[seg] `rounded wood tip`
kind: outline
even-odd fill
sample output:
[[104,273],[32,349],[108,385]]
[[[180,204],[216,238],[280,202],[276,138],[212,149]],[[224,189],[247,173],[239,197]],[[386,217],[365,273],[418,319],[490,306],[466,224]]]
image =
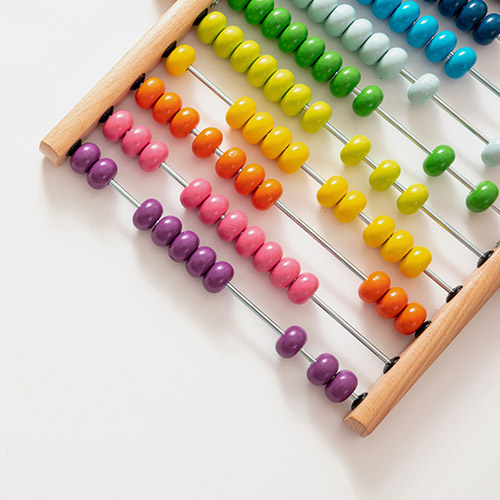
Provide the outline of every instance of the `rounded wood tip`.
[[344,422],[347,425],[355,432],[361,437],[367,437],[371,432],[367,430],[367,428],[362,424],[350,413],[344,418]]
[[52,163],[55,165],[60,165],[64,160],[64,158],[60,159],[55,151],[45,140],[40,141],[39,149],[42,154]]

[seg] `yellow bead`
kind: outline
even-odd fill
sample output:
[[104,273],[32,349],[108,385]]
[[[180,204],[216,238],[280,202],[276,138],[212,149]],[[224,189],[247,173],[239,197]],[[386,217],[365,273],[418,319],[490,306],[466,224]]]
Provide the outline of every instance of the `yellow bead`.
[[280,103],[281,108],[286,115],[291,116],[297,116],[310,101],[312,96],[311,89],[307,86],[303,84],[296,84],[291,87],[289,91],[285,94]]
[[197,29],[197,34],[198,38],[202,43],[207,44],[212,44],[217,37],[221,32],[227,25],[227,20],[225,15],[221,12],[216,11],[206,15],[200,23]]
[[226,113],[226,122],[231,128],[238,129],[242,128],[249,119],[255,114],[257,110],[257,106],[255,102],[252,98],[244,96],[239,98],[231,105]]
[[263,55],[258,58],[250,67],[248,70],[247,75],[248,82],[253,86],[258,87],[263,87],[269,78],[276,72],[278,68],[278,64],[276,59],[272,56],[268,55]]
[[228,26],[218,35],[213,44],[213,48],[216,55],[220,57],[225,59],[229,58],[236,48],[242,43],[244,39],[244,35],[242,31],[239,27],[235,26]]
[[243,73],[247,71],[248,69],[260,55],[261,49],[259,45],[255,41],[249,40],[245,41],[238,46],[232,54],[230,58],[230,63],[232,67],[236,72]]
[[410,278],[414,278],[420,275],[429,265],[432,260],[432,254],[428,249],[422,246],[417,246],[412,248],[408,254],[403,258],[399,265],[399,269],[404,276]]
[[300,142],[294,142],[289,145],[282,154],[278,157],[278,165],[281,170],[285,173],[290,174],[297,172],[301,167],[305,163],[309,157],[309,149],[304,143]]
[[395,222],[391,217],[385,216],[377,216],[365,229],[363,233],[363,239],[366,244],[372,248],[376,248],[384,244],[391,236],[395,230]]
[[323,101],[319,101],[312,104],[309,108],[304,114],[301,119],[301,125],[304,131],[311,133],[315,133],[322,129],[324,125],[328,122],[332,114],[332,110],[329,104]]
[[279,126],[274,128],[269,132],[260,145],[261,151],[266,158],[275,159],[279,157],[290,144],[292,140],[292,133],[287,127]]
[[396,161],[388,159],[381,162],[371,174],[369,177],[369,181],[370,185],[374,190],[379,191],[384,191],[388,189],[397,179],[401,173],[401,169],[399,165]]
[[347,166],[355,166],[359,164],[366,156],[369,152],[371,148],[371,144],[369,140],[366,136],[362,135],[356,135],[350,139],[341,151],[340,156],[342,162]]
[[358,191],[351,191],[346,194],[334,208],[334,215],[340,222],[345,223],[351,222],[363,211],[366,206],[367,202],[365,195]]
[[381,246],[381,254],[384,260],[391,263],[401,260],[411,249],[414,243],[412,235],[408,231],[402,230],[398,230]]
[[170,75],[175,76],[180,76],[185,73],[189,66],[193,64],[196,58],[196,54],[194,49],[189,45],[184,44],[179,46],[171,52],[165,61],[165,66],[166,70]]
[[294,75],[290,71],[285,69],[282,69],[277,71],[269,78],[265,84],[263,89],[265,97],[272,102],[276,102],[280,101],[287,91],[293,86],[294,82]]
[[328,179],[320,188],[317,193],[317,200],[323,207],[330,208],[338,204],[340,201],[346,194],[348,190],[348,183],[346,179],[341,176],[333,176]]
[[265,112],[259,112],[250,118],[250,119],[244,126],[242,130],[242,134],[244,139],[248,142],[252,144],[257,144],[264,139],[264,138],[272,129],[274,125],[274,121],[272,117],[269,113]]
[[427,200],[429,196],[428,190],[426,186],[422,184],[412,184],[400,195],[397,201],[397,206],[399,211],[403,214],[408,215],[413,214],[419,210],[423,206]]

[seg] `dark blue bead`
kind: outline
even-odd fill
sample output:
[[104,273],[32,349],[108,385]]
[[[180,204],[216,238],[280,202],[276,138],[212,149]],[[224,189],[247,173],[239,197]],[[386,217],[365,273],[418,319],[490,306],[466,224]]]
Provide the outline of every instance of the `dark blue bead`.
[[459,11],[464,7],[468,0],[439,0],[438,7],[439,12],[445,17],[452,17],[458,14]]
[[500,15],[495,13],[486,16],[474,31],[473,34],[473,38],[475,42],[481,45],[487,45],[491,43],[498,36],[500,32]]
[[487,13],[488,9],[486,3],[482,0],[471,0],[465,5],[458,15],[455,21],[458,28],[463,31],[471,31],[477,26]]

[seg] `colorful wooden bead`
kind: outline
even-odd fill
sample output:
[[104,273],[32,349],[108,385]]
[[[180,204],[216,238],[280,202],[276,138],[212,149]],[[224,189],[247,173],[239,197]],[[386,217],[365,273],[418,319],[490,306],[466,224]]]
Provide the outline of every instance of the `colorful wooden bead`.
[[474,41],[480,45],[488,45],[497,38],[500,32],[500,15],[496,13],[492,13],[484,17],[478,26],[474,29],[473,33],[473,37]]
[[492,181],[483,181],[478,184],[474,190],[470,192],[466,199],[466,204],[468,209],[473,212],[478,213],[485,211],[488,208],[497,200],[499,191],[497,186]]
[[428,44],[425,49],[425,54],[428,60],[435,63],[440,62],[454,49],[457,43],[457,38],[455,34],[450,31],[446,30],[438,33]]
[[284,113],[289,116],[297,116],[311,100],[312,94],[311,89],[307,86],[303,84],[294,84],[281,99],[280,106]]
[[312,66],[321,56],[325,51],[326,46],[324,41],[320,38],[316,36],[313,36],[306,39],[298,48],[294,55],[295,61],[298,66],[304,68],[308,68]]
[[379,19],[385,19],[391,16],[394,12],[401,4],[401,0],[374,0],[371,5],[372,11],[375,17]]
[[278,47],[281,52],[289,54],[294,53],[299,47],[306,39],[308,35],[308,30],[304,23],[296,22],[290,24],[281,34],[278,39]]
[[188,274],[194,277],[199,278],[203,277],[208,271],[216,262],[216,253],[211,247],[203,246],[196,249],[186,262],[186,270]]
[[117,174],[117,166],[115,162],[111,159],[107,158],[102,158],[92,165],[90,169],[87,173],[87,181],[88,185],[94,189],[99,190],[104,189],[109,183]]
[[361,79],[361,75],[358,69],[352,66],[346,66],[339,71],[331,81],[329,86],[331,94],[336,97],[340,98],[345,97],[357,86]]
[[383,33],[373,33],[360,48],[358,54],[359,57],[362,62],[367,65],[375,65],[386,53],[390,47],[390,40],[388,36]]
[[234,177],[237,173],[244,165],[246,161],[246,155],[242,149],[234,147],[236,148],[231,148],[224,152],[218,159],[215,166],[215,169],[218,176],[224,179],[230,179]]
[[294,357],[304,346],[307,340],[307,335],[304,329],[299,326],[291,326],[285,330],[284,334],[279,337],[276,343],[276,352],[282,357],[288,359]]
[[377,191],[385,191],[397,180],[401,172],[401,167],[396,161],[389,159],[381,162],[372,172],[369,177],[370,186]]
[[236,191],[240,194],[246,196],[252,194],[257,188],[265,179],[265,171],[259,164],[252,163],[243,168],[237,176],[234,181],[234,186]]
[[230,57],[230,64],[234,71],[242,73],[245,73],[249,68],[256,60],[260,56],[261,50],[260,46],[256,42],[251,40],[247,40],[240,44],[235,50]]
[[294,142],[289,145],[279,157],[278,160],[278,166],[282,172],[289,174],[297,172],[301,167],[305,163],[309,157],[309,151],[308,146],[301,142]]
[[378,62],[376,66],[376,72],[383,80],[391,80],[395,78],[406,65],[408,58],[408,53],[400,47],[391,47],[386,53]]
[[376,304],[376,311],[382,318],[391,319],[395,317],[405,308],[408,303],[408,297],[406,291],[398,287],[391,287]]
[[357,386],[358,381],[354,373],[348,370],[341,370],[336,375],[334,379],[325,386],[325,395],[331,402],[338,403],[345,401],[353,393]]
[[139,165],[141,169],[147,172],[151,172],[159,168],[163,162],[168,158],[169,150],[166,144],[160,141],[153,141],[148,144],[142,151],[139,156]]
[[192,210],[196,209],[209,197],[212,191],[211,184],[207,180],[202,178],[198,178],[189,183],[182,191],[180,197],[180,201],[183,206],[187,209]]
[[337,52],[333,51],[328,51],[321,55],[319,59],[316,61],[312,67],[312,75],[315,80],[319,82],[326,82],[330,80],[338,71],[342,65],[342,57]]
[[112,142],[117,142],[121,140],[129,130],[133,127],[134,121],[132,116],[130,112],[124,110],[120,110],[112,114],[104,124],[102,131],[105,138]]
[[377,271],[370,274],[361,284],[358,289],[358,294],[361,300],[366,303],[375,303],[391,288],[391,281],[388,275],[381,271]]
[[413,333],[425,322],[427,315],[426,309],[419,303],[412,302],[407,305],[399,315],[394,318],[394,327],[401,335],[410,335]]
[[182,229],[182,225],[181,221],[177,217],[169,215],[160,219],[154,227],[151,233],[151,238],[154,244],[158,246],[163,247],[169,246],[172,242],[180,233]]
[[205,129],[204,129],[197,135],[193,141],[192,146],[192,151],[195,156],[199,158],[206,158],[210,157],[221,144],[223,139],[222,132],[218,129],[214,127],[210,127]]
[[456,16],[459,12],[465,5],[467,2],[467,0],[439,0],[438,5],[438,9],[441,14],[445,17],[452,17]]
[[309,4],[308,9],[308,17],[315,22],[319,23],[323,23],[338,5],[338,0],[315,0]]
[[227,211],[229,207],[229,203],[226,197],[220,194],[212,194],[207,197],[199,207],[198,217],[200,221],[204,224],[209,225],[213,225],[217,223],[220,219]]
[[445,73],[451,78],[457,79],[465,75],[474,65],[477,59],[477,55],[475,51],[467,46],[456,50],[450,58],[446,62],[444,66]]
[[189,45],[184,44],[177,47],[173,52],[169,54],[165,61],[165,66],[166,70],[170,75],[175,76],[180,76],[184,74],[187,70],[194,62],[196,58],[196,54],[194,49]]
[[351,6],[347,4],[342,4],[335,8],[326,20],[324,26],[325,30],[330,36],[334,37],[338,37],[342,35],[346,30],[354,21],[356,18],[356,13],[355,9]]
[[218,293],[223,290],[226,286],[232,279],[234,275],[234,269],[229,263],[224,261],[220,261],[215,263],[208,271],[203,278],[203,285],[206,290],[210,293]]
[[366,117],[372,114],[379,106],[383,100],[384,95],[379,86],[371,85],[364,88],[356,97],[353,102],[352,106],[353,110],[357,115],[362,117]]
[[290,89],[294,84],[295,79],[294,75],[290,71],[285,69],[282,69],[277,71],[268,79],[263,88],[264,95],[269,101],[274,102],[279,102],[283,97]]
[[146,80],[144,82],[139,88],[136,92],[135,96],[135,100],[139,107],[143,109],[151,109],[159,98],[163,95],[166,89],[163,81],[158,78],[154,77]]
[[330,208],[336,205],[346,194],[348,190],[348,182],[343,176],[332,176],[320,187],[317,193],[317,199],[320,204],[321,205],[326,208]]
[[200,41],[205,44],[212,44],[217,37],[223,30],[227,25],[227,21],[226,17],[223,13],[216,11],[207,14],[202,20],[198,26],[197,31],[197,36]]
[[363,240],[369,247],[376,248],[381,246],[394,234],[395,228],[395,222],[390,216],[377,216],[365,229],[363,233]]
[[373,24],[366,19],[362,18],[356,20],[346,29],[341,38],[341,42],[345,49],[352,52],[358,51],[360,48],[368,39],[373,33]]
[[427,156],[423,163],[423,170],[427,175],[435,177],[440,175],[445,172],[455,159],[455,154],[454,150],[450,147],[446,145],[442,145],[435,147],[431,154]]
[[262,273],[266,273],[270,272],[281,259],[283,255],[283,251],[281,247],[278,243],[274,242],[265,242],[258,250],[254,255],[252,261],[252,265],[257,272]]
[[339,363],[336,357],[329,353],[323,353],[316,357],[316,361],[310,364],[307,370],[307,378],[310,383],[316,386],[322,386],[330,382],[337,372],[339,367]]
[[231,8],[232,9],[238,12],[243,11],[249,2],[251,0],[228,0],[228,4]]
[[319,286],[319,280],[313,273],[302,273],[297,277],[289,287],[287,291],[287,298],[293,303],[298,305],[306,303],[315,293]]
[[213,49],[217,56],[225,59],[229,58],[236,48],[242,43],[244,39],[244,35],[242,31],[239,27],[233,26],[228,26],[221,31],[213,43]]
[[186,262],[191,256],[195,252],[199,245],[199,238],[195,232],[191,231],[183,231],[176,237],[170,245],[168,249],[168,254],[171,259],[177,263]]
[[256,226],[248,226],[240,235],[235,242],[235,249],[238,254],[239,255],[244,258],[250,258],[261,248],[265,241],[265,233],[260,227]]
[[299,263],[296,259],[288,257],[283,257],[273,269],[270,273],[269,278],[271,283],[274,287],[279,289],[283,289],[287,288],[300,273],[301,268]]
[[427,73],[419,77],[409,88],[407,94],[408,100],[415,105],[420,105],[425,103],[436,94],[440,86],[440,80],[435,74]]
[[485,165],[492,167],[500,164],[500,136],[497,136],[492,139],[489,142],[483,149],[481,153],[481,158]]
[[438,21],[434,17],[426,15],[419,18],[411,27],[407,32],[406,39],[409,45],[416,48],[424,47],[438,31]]
[[151,229],[161,217],[163,210],[162,206],[158,200],[154,199],[147,199],[137,208],[133,215],[133,223],[136,228],[143,231]]
[[273,128],[266,136],[261,143],[260,146],[261,151],[266,158],[273,159],[278,158],[291,143],[292,139],[292,133],[288,128],[281,126]]
[[265,18],[261,24],[261,29],[262,35],[266,38],[270,40],[274,40],[279,37],[286,27],[290,24],[291,20],[291,16],[290,12],[286,8],[279,7],[272,10]]
[[407,230],[399,230],[394,232],[386,242],[381,246],[381,255],[383,259],[390,263],[394,263],[402,259],[410,251],[413,246],[414,241],[412,236]]
[[424,184],[416,183],[418,184],[413,184],[407,187],[403,193],[398,197],[397,204],[397,208],[402,214],[409,215],[416,213],[426,202],[428,200],[429,194],[428,188]]
[[257,108],[255,101],[252,98],[244,96],[239,98],[231,105],[226,113],[225,119],[227,124],[232,128],[236,129],[240,129],[255,115]]
[[259,112],[254,114],[242,128],[242,134],[244,139],[251,144],[257,144],[262,141],[267,134],[271,131],[274,126],[274,121],[271,115],[266,112]]
[[334,208],[334,215],[339,222],[346,223],[352,222],[364,209],[367,203],[367,200],[364,194],[359,191],[350,191],[344,196]]
[[220,239],[226,242],[231,242],[237,239],[240,235],[246,228],[248,224],[248,218],[244,212],[238,210],[234,210],[227,213],[217,226],[217,233]]
[[250,84],[255,87],[263,87],[269,78],[277,71],[278,67],[277,60],[273,56],[269,55],[264,55],[257,58],[255,62],[251,65],[247,72],[247,79]]
[[169,124],[170,133],[177,138],[184,138],[188,136],[191,132],[198,124],[200,119],[199,114],[194,108],[187,107],[181,109],[178,113],[174,115]]
[[274,0],[250,0],[245,9],[244,15],[247,22],[251,25],[257,26],[262,23],[266,16],[271,12],[274,7]]
[[70,166],[73,171],[79,174],[84,174],[88,172],[95,163],[99,160],[100,156],[100,149],[96,144],[92,143],[85,143],[77,149],[71,157],[70,162]]
[[467,31],[473,31],[478,25],[487,13],[488,9],[486,3],[482,0],[471,0],[465,5],[459,13],[455,20],[456,25],[460,30]]
[[171,92],[163,95],[158,99],[153,107],[153,117],[156,122],[160,124],[165,124],[169,123],[172,119],[180,110],[182,106],[182,101],[179,95],[175,93]]
[[125,155],[129,157],[134,157],[138,156],[146,146],[150,143],[151,139],[151,132],[147,127],[140,125],[131,128],[122,139],[121,148]]
[[309,133],[315,133],[322,129],[324,125],[328,122],[332,114],[332,110],[330,105],[323,101],[317,101],[309,106],[309,107],[303,115],[301,119],[301,125],[303,130]]
[[389,26],[393,32],[401,34],[407,31],[420,16],[420,6],[413,0],[402,2],[391,15],[389,19]]
[[261,183],[253,193],[251,198],[252,204],[255,208],[262,211],[267,210],[273,206],[279,199],[283,193],[283,189],[281,183],[275,179],[267,179]]
[[366,136],[362,135],[356,135],[351,138],[348,142],[342,149],[340,155],[341,161],[347,166],[356,166],[367,156],[371,149],[371,145],[370,141]]
[[432,260],[432,254],[426,247],[420,246],[414,246],[399,263],[399,270],[406,278],[416,278],[428,267]]

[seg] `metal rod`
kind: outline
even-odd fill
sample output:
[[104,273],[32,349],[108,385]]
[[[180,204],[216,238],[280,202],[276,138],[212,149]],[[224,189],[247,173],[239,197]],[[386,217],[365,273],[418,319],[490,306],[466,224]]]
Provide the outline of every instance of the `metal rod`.
[[137,208],[141,206],[140,202],[137,200],[127,191],[118,183],[113,179],[112,178],[109,182],[109,186],[110,185],[120,194]]
[[162,162],[161,167],[164,170],[172,177],[184,187],[188,186],[189,183],[179,174],[173,169],[165,162]]
[[484,86],[498,97],[500,97],[500,89],[497,87],[489,80],[483,75],[473,68],[472,67],[469,71],[469,72],[474,78],[484,85]]

